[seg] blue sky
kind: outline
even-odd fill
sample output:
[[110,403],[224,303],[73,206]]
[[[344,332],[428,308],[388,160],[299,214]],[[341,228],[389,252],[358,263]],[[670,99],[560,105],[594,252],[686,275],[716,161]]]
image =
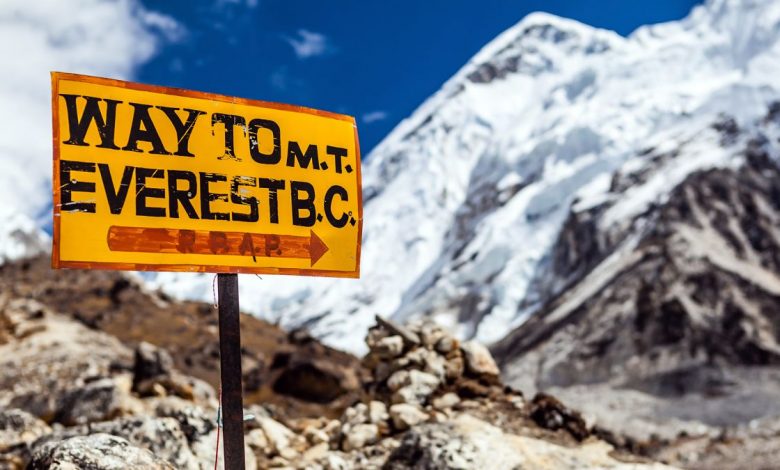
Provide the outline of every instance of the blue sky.
[[306,0],[141,0],[146,7],[170,15],[188,31],[180,40],[164,47],[158,55],[140,69],[137,78],[141,82],[307,106],[356,116],[363,154],[367,154],[395,125],[408,115],[485,44],[532,11],[545,11],[627,35],[641,25],[683,18],[698,1],[686,0],[656,0],[652,2],[636,2],[621,0],[502,1],[496,0],[392,0],[383,2],[371,0]]

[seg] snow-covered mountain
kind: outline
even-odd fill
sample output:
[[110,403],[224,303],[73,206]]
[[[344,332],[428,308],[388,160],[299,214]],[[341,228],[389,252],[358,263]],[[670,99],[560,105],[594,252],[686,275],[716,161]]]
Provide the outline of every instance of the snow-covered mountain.
[[[572,282],[597,268],[601,257],[578,271],[556,270],[555,249],[563,226],[572,216],[599,206],[598,228],[603,240],[627,240],[649,206],[661,202],[692,172],[713,167],[735,167],[743,161],[736,150],[722,144],[722,133],[712,127],[715,122],[731,122],[740,128],[751,128],[780,94],[780,3],[769,0],[709,0],[681,21],[643,27],[627,38],[547,14],[531,14],[490,43],[390,134],[365,160],[363,172],[365,197],[362,275],[360,281],[248,276],[241,279],[241,307],[289,326],[304,325],[331,344],[352,350],[362,349],[362,338],[375,313],[402,319],[426,314],[459,331],[460,335],[490,342],[499,340]],[[159,274],[152,281],[177,296],[206,299],[212,298],[212,275]],[[592,256],[607,257],[595,249]]]
[[[695,171],[713,167],[738,167],[743,160],[737,147],[723,144],[723,132],[713,128],[713,122],[748,130],[767,113],[768,104],[780,97],[780,3],[770,0],[709,0],[681,21],[641,28],[628,38],[544,13],[531,14],[487,45],[364,159],[364,232],[361,280],[242,276],[241,308],[289,326],[305,325],[330,344],[358,352],[363,348],[362,338],[375,313],[402,319],[422,315],[432,316],[465,337],[496,342],[574,282],[603,268],[610,255],[624,249],[645,222],[646,209],[666,200],[678,184]],[[0,232],[0,255],[14,257],[31,252],[47,242],[33,222],[46,223],[44,202],[19,197],[16,186],[38,187],[47,185],[46,143],[39,145],[23,171],[15,147],[1,149],[7,216]],[[136,10],[130,17],[134,23],[116,33],[119,42],[136,33],[145,45],[143,51],[101,73],[100,49],[83,51],[78,66],[86,72],[123,75],[130,66],[151,54],[155,43],[144,30],[161,19]],[[212,300],[212,275],[162,273],[148,276],[148,281],[179,297]],[[564,227],[587,216],[599,236],[566,244]],[[10,103],[35,98],[39,86],[21,94],[13,82],[6,91]],[[71,43],[42,38],[41,44],[54,44],[51,57],[65,57],[56,50]],[[585,263],[566,263],[566,257],[591,256]],[[75,27],[89,18],[74,17]],[[7,135],[3,142],[19,142]],[[569,253],[563,247],[585,251]]]

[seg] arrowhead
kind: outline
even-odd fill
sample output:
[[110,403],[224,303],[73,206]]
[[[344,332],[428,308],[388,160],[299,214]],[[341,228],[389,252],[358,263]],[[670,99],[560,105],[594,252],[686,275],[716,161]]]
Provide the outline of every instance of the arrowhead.
[[309,251],[311,263],[312,267],[325,253],[329,251],[329,249],[325,243],[316,235],[314,231],[310,231],[310,238]]

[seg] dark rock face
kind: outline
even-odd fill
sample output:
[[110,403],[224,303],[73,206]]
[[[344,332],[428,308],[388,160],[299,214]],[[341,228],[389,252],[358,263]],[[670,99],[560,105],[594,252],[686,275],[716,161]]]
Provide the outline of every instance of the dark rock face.
[[62,402],[54,421],[68,426],[112,419],[118,416],[121,412],[123,395],[114,380],[107,378],[91,382],[66,393],[62,399]]
[[[753,155],[740,170],[712,170],[694,175],[674,191],[667,204],[658,208],[650,215],[654,223],[639,242],[630,262],[615,274],[604,287],[564,314],[562,306],[573,292],[584,287],[588,280],[575,284],[547,307],[545,312],[534,317],[493,349],[504,366],[529,352],[545,350],[564,337],[571,348],[565,359],[554,363],[547,360],[536,380],[539,388],[610,380],[618,376],[627,384],[642,382],[657,374],[660,380],[668,380],[673,369],[690,370],[699,367],[737,365],[756,366],[780,364],[780,260],[780,238],[775,236],[780,218],[780,169],[766,157]],[[630,357],[638,357],[642,361],[629,368],[626,364]],[[707,381],[701,381],[702,391],[706,393]]]
[[170,374],[174,366],[173,360],[168,352],[149,343],[141,341],[135,349],[133,374],[134,388],[140,383],[146,380],[151,379]]
[[[722,146],[732,146],[740,161],[732,167],[706,170],[689,175],[664,200],[650,206],[634,219],[609,226],[602,221],[613,200],[582,212],[572,212],[560,235],[550,263],[554,275],[537,281],[548,285],[551,298],[540,311],[492,348],[507,382],[527,392],[547,391],[588,412],[626,432],[637,430],[637,436],[661,431],[670,441],[680,432],[706,428],[712,433],[747,425],[759,416],[769,424],[780,420],[780,409],[765,405],[780,401],[780,389],[775,383],[780,358],[780,167],[774,156],[778,155],[777,128],[755,130],[756,135],[746,135],[733,120],[725,117],[712,126]],[[644,157],[650,162],[635,173],[613,177],[615,195],[631,186],[630,179],[648,180],[679,156],[673,150],[659,155],[651,148]],[[556,420],[540,410],[534,418],[553,425]],[[584,399],[600,393],[602,400]],[[678,419],[673,427],[660,425]]]
[[580,442],[590,435],[589,429],[579,413],[568,408],[555,398],[546,394],[540,393],[535,396],[531,404],[530,417],[541,427],[552,430],[565,429]]
[[129,468],[142,468],[152,470],[173,470],[175,467],[160,459],[148,450],[133,446],[126,440],[119,437],[106,434],[95,434],[88,436],[81,436],[46,444],[36,451],[28,467],[31,470],[42,470],[66,468],[77,468],[81,470],[121,470]]
[[309,401],[321,403],[328,403],[347,392],[343,384],[343,374],[328,364],[313,360],[303,360],[285,368],[274,383],[273,388],[275,392]]

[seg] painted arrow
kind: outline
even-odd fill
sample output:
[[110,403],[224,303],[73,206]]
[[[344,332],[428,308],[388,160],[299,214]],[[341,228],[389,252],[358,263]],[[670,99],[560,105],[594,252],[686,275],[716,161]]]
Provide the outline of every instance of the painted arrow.
[[302,236],[197,230],[135,227],[111,226],[108,231],[108,247],[112,251],[155,253],[251,256],[255,262],[257,257],[271,257],[309,259],[312,267],[330,248],[311,230],[308,237]]

